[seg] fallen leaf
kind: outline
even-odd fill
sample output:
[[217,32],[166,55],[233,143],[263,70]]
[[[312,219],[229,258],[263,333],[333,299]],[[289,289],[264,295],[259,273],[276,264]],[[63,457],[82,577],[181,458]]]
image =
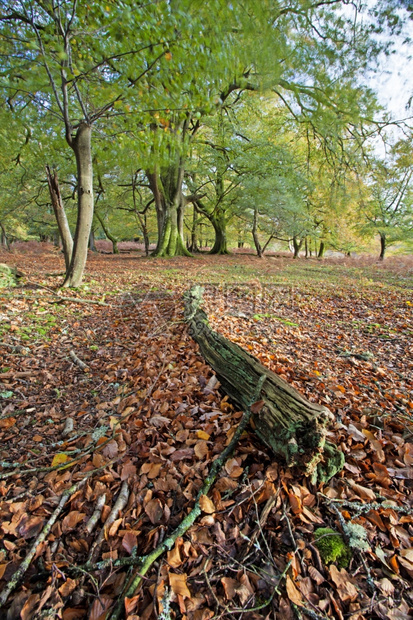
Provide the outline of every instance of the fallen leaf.
[[176,595],[180,595],[184,598],[191,598],[191,594],[187,586],[187,575],[184,573],[180,574],[176,574],[169,572],[169,583],[172,590]]
[[12,417],[10,417],[0,420],[0,429],[6,430],[10,428],[15,425],[16,421],[16,418]]
[[147,503],[145,507],[145,511],[149,518],[152,524],[157,524],[162,519],[164,512],[162,502],[157,498],[151,500]]
[[67,454],[63,453],[59,453],[54,456],[54,457],[51,464],[52,468],[57,466],[68,462],[72,460],[71,459]]
[[182,563],[182,558],[181,560],[179,545],[178,546],[176,542],[174,546],[167,554],[167,561],[169,565],[173,568],[178,568]]
[[199,498],[199,503],[202,511],[208,514],[212,514],[217,511],[213,502],[209,497],[205,495],[201,495],[200,500]]
[[81,522],[86,516],[86,514],[78,511],[72,511],[63,519],[62,526],[62,533],[66,533],[74,529],[80,521]]
[[358,596],[358,592],[354,585],[350,582],[350,576],[347,571],[343,567],[340,571],[334,564],[331,564],[329,568],[330,574],[332,579],[336,585],[339,596],[343,603],[347,603],[356,600]]
[[137,544],[137,536],[134,532],[130,531],[123,536],[122,543],[123,548],[130,554],[132,554],[134,548],[136,548]]
[[63,598],[68,597],[74,590],[77,586],[77,582],[74,580],[70,578],[66,578],[66,581],[60,586],[58,590],[60,594]]
[[289,575],[287,575],[286,582],[286,588],[288,597],[292,603],[301,606],[303,605],[303,601],[301,593],[299,591],[291,579]]
[[102,620],[106,617],[106,613],[111,606],[112,606],[113,600],[107,596],[101,594],[100,596],[95,599],[91,607],[89,615],[88,620]]

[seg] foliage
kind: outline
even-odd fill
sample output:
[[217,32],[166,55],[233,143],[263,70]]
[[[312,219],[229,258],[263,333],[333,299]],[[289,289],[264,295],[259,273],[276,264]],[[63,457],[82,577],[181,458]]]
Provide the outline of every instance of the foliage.
[[351,551],[344,541],[342,535],[329,528],[319,528],[314,531],[315,544],[320,553],[322,559],[325,564],[329,564],[336,561],[339,568],[346,568],[348,565],[351,558]]

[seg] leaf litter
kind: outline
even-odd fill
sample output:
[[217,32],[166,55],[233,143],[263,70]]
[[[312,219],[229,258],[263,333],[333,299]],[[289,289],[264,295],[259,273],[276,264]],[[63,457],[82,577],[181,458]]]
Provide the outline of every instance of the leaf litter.
[[[213,463],[230,441],[242,416],[219,391],[219,382],[199,355],[183,321],[181,294],[189,283],[169,272],[182,267],[179,261],[138,262],[122,255],[122,262],[94,256],[90,261],[89,290],[69,292],[74,304],[51,305],[47,289],[24,284],[11,294],[2,291],[0,312],[6,325],[1,379],[0,587],[5,590],[70,489],[75,486],[7,600],[7,618],[110,618],[126,583],[129,566],[158,546],[186,517]],[[146,619],[164,617],[200,620],[237,615],[247,618],[412,618],[413,534],[412,322],[409,291],[369,286],[356,292],[345,284],[318,283],[315,290],[278,284],[266,288],[256,277],[246,284],[206,287],[206,309],[215,328],[248,350],[308,397],[330,407],[337,419],[328,439],[339,445],[347,457],[344,470],[323,487],[314,485],[276,460],[251,432],[244,433],[232,457],[226,462],[209,494],[200,496],[201,513],[195,523],[152,567],[135,595],[124,600],[124,617]],[[340,534],[352,552],[348,567],[323,561],[313,532],[322,526]],[[36,256],[36,265],[21,254],[18,262],[28,279],[56,292],[54,281],[43,274],[50,271],[51,256]],[[220,265],[204,257],[195,264],[184,261],[192,279],[202,282]],[[75,297],[103,299],[109,306],[76,304]],[[230,264],[256,266],[248,257],[235,257]],[[71,351],[88,367],[83,369],[72,359]],[[61,266],[61,257],[53,257],[57,272]],[[33,324],[43,328],[28,332]]]

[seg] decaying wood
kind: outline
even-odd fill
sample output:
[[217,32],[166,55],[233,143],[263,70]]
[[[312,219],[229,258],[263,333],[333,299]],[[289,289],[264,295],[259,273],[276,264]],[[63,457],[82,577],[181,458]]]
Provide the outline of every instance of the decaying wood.
[[203,292],[202,287],[195,286],[185,296],[185,316],[190,328],[191,335],[199,345],[201,354],[215,371],[225,393],[244,410],[255,389],[261,375],[266,377],[261,394],[265,404],[259,413],[253,416],[252,424],[258,437],[271,448],[275,455],[283,457],[288,465],[300,467],[307,476],[311,476],[313,480],[326,480],[342,469],[344,462],[344,455],[331,444],[326,443],[327,426],[334,419],[332,413],[325,407],[309,401],[294,388],[235,343],[233,343],[209,327],[207,314],[200,308]]

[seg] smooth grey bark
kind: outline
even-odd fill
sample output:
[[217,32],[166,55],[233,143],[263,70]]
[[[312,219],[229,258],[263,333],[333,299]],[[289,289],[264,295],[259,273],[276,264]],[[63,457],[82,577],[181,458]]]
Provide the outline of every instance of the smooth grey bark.
[[69,268],[72,256],[73,246],[73,240],[63,203],[59,186],[57,172],[55,169],[52,174],[49,165],[46,165],[46,173],[50,196],[53,209],[62,242],[63,252],[67,271]]
[[77,176],[78,214],[71,262],[67,271],[63,287],[78,287],[81,283],[87,258],[89,238],[93,220],[94,199],[93,198],[93,172],[91,148],[91,139],[92,129],[91,125],[81,121],[78,128],[75,136],[71,141],[70,145],[76,156]]

